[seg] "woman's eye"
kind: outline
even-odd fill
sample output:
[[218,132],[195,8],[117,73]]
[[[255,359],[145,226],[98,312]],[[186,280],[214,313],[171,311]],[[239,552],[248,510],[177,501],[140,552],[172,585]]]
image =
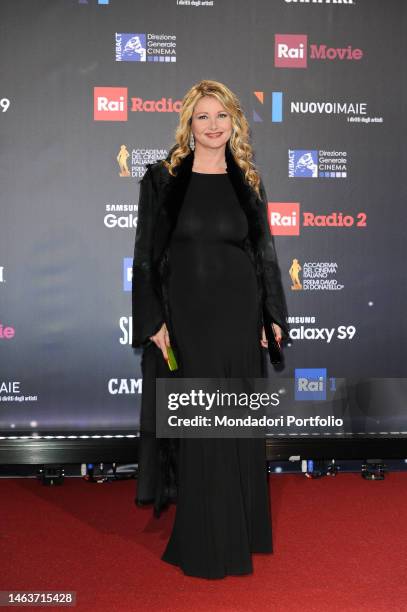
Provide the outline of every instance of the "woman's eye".
[[[197,118],[199,119],[207,117],[207,115],[201,115]],[[228,115],[225,113],[220,113],[220,116],[225,117]]]

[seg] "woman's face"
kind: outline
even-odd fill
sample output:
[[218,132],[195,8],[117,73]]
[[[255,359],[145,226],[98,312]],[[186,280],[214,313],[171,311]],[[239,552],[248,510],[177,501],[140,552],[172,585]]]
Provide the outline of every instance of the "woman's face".
[[193,113],[191,126],[195,141],[195,147],[198,142],[200,146],[215,149],[224,146],[230,138],[232,131],[232,122],[230,114],[226,111],[222,104],[213,96],[205,96],[196,103]]

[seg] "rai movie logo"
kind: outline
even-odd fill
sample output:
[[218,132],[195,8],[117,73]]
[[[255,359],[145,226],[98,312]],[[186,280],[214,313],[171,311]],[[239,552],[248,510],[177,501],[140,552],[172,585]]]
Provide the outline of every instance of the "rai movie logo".
[[282,68],[307,68],[307,49],[308,39],[307,35],[295,34],[275,34],[275,66]]

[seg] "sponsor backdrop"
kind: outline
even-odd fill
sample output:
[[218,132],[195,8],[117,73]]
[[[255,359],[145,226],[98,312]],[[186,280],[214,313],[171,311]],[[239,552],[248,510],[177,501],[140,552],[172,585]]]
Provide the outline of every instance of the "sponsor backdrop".
[[379,390],[371,385],[358,394],[366,400],[348,404],[352,433],[407,431],[402,380],[406,371],[405,194],[402,178],[405,168],[405,36],[405,1],[399,0],[163,0],[2,0],[0,121],[2,134],[1,161],[0,289],[0,430],[6,434],[108,430],[137,432],[142,385],[140,367],[141,352],[131,348],[131,272],[140,179],[147,163],[164,158],[173,142],[182,97],[192,84],[204,78],[222,81],[238,94],[250,123],[256,159],[267,189],[270,225],[274,233],[290,312],[292,345],[286,349],[286,369],[270,376],[291,376],[301,407],[328,396],[339,377],[350,377],[356,389],[365,378],[377,379]]

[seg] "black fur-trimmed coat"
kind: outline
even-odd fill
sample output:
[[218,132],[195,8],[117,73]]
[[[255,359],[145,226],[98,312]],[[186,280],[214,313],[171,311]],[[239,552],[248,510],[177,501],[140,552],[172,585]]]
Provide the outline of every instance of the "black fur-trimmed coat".
[[[141,365],[143,380],[139,449],[139,471],[136,501],[139,505],[154,503],[155,516],[159,516],[162,509],[176,498],[177,440],[155,439],[155,382],[157,377],[169,377],[176,374],[170,372],[161,352],[149,338],[157,332],[165,320],[178,363],[180,357],[173,332],[167,287],[169,242],[191,177],[194,155],[192,150],[178,166],[175,177],[171,176],[161,160],[148,165],[140,184],[137,225],[134,249],[132,291],[132,347],[143,349]],[[256,270],[258,293],[258,336],[260,341],[264,307],[270,320],[276,322],[282,329],[283,343],[289,340],[289,325],[287,321],[287,308],[273,236],[270,231],[267,213],[267,197],[262,180],[260,186],[260,199],[252,187],[245,181],[243,172],[236,162],[227,142],[225,153],[228,174],[248,221],[248,235],[242,246],[250,258]]]

